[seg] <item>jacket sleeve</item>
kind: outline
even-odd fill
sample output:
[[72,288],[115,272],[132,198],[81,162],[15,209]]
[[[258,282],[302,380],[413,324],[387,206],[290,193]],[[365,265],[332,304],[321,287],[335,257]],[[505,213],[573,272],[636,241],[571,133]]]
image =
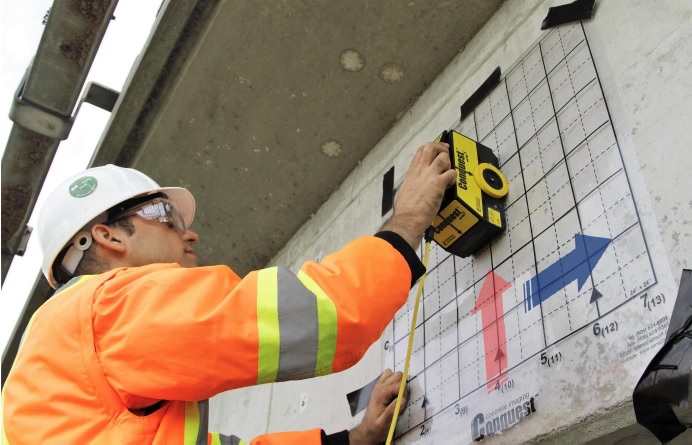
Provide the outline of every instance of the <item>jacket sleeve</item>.
[[271,268],[249,273],[242,281],[226,266],[201,267],[187,269],[174,265],[156,265],[118,270],[110,274],[95,293],[93,303],[93,324],[95,348],[104,374],[128,408],[142,408],[162,399],[190,401],[205,399],[226,390],[262,383],[319,376],[347,369],[361,359],[369,346],[381,336],[383,330],[406,300],[414,274],[401,249],[380,236],[360,237],[318,264],[307,261],[296,275],[284,268]]
[[[349,445],[349,440],[348,431],[343,431],[338,433],[327,435],[322,429],[313,429],[304,431],[271,433],[259,436],[250,441],[250,445]],[[234,442],[230,440],[223,441],[217,433],[210,433],[210,438],[209,443],[212,445],[227,443],[243,443],[238,440]]]
[[[325,441],[325,433],[319,428],[311,430],[264,434],[256,437],[249,442],[249,445],[349,445],[347,431],[345,442],[341,441],[337,442]],[[238,444],[247,443],[235,436],[227,436],[217,433],[209,433],[207,443],[211,445]]]

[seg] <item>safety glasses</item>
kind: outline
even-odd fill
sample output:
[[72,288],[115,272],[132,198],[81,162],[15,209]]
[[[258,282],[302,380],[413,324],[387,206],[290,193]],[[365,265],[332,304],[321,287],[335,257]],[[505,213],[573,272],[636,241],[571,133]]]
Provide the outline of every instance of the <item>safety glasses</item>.
[[153,200],[145,202],[129,209],[109,219],[108,223],[114,222],[120,220],[133,216],[137,216],[150,221],[156,221],[167,224],[169,228],[175,227],[182,235],[186,230],[185,222],[174,202],[164,198],[158,198]]

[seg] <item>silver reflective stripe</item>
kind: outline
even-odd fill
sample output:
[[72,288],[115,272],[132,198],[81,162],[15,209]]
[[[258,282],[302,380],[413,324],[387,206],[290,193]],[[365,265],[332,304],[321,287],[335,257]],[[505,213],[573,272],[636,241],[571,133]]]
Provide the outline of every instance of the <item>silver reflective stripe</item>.
[[317,357],[318,339],[319,332],[317,314],[317,304],[315,295],[287,268],[278,267],[278,307],[280,338],[280,354],[277,381],[298,377],[305,378],[314,376]]
[[199,428],[196,443],[196,445],[208,445],[208,431],[209,409],[209,400],[205,400],[198,402],[199,418]]
[[81,275],[72,278],[58,289],[57,288],[56,292],[53,294],[56,295],[61,292],[79,282],[82,278],[87,277],[91,277],[94,275]]
[[223,445],[240,445],[242,441],[241,440],[241,439],[235,436],[227,436],[220,434],[219,435],[220,443]]
[[[197,402],[199,425],[195,445],[209,445],[209,440],[208,424],[209,420],[209,403],[208,399],[203,401]],[[219,441],[222,445],[239,445],[243,443],[237,436],[227,436],[217,433],[212,433],[212,437],[218,437]]]

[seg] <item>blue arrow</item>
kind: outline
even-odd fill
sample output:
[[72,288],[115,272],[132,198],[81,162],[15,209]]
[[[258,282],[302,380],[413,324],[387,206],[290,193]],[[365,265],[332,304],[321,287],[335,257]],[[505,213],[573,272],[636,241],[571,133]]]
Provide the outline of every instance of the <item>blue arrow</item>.
[[576,279],[580,291],[608,246],[612,241],[611,239],[575,234],[575,249],[549,266],[524,284],[524,293],[525,313],[549,298]]

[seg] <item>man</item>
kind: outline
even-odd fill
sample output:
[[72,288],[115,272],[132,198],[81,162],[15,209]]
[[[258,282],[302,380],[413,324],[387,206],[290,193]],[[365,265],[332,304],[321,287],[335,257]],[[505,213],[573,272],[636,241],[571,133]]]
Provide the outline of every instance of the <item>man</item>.
[[[200,238],[190,228],[196,207],[190,191],[175,187],[163,188],[139,171],[112,166],[92,168],[66,182],[50,195],[39,217],[38,231],[44,252],[43,273],[58,292],[35,313],[28,327],[14,365],[5,383],[3,398],[3,443],[152,443],[156,444],[239,443],[237,438],[207,432],[208,397],[243,386],[317,376],[342,371],[358,362],[405,302],[410,288],[424,271],[414,251],[438,209],[445,189],[455,181],[446,143],[429,143],[418,149],[398,194],[393,215],[377,235],[360,237],[318,263],[306,262],[296,276],[285,268],[270,268],[250,273],[242,280],[226,266],[198,267],[194,247]],[[362,423],[352,431],[328,436],[320,429],[262,435],[251,443],[378,443],[385,439],[401,374],[384,371]]]

